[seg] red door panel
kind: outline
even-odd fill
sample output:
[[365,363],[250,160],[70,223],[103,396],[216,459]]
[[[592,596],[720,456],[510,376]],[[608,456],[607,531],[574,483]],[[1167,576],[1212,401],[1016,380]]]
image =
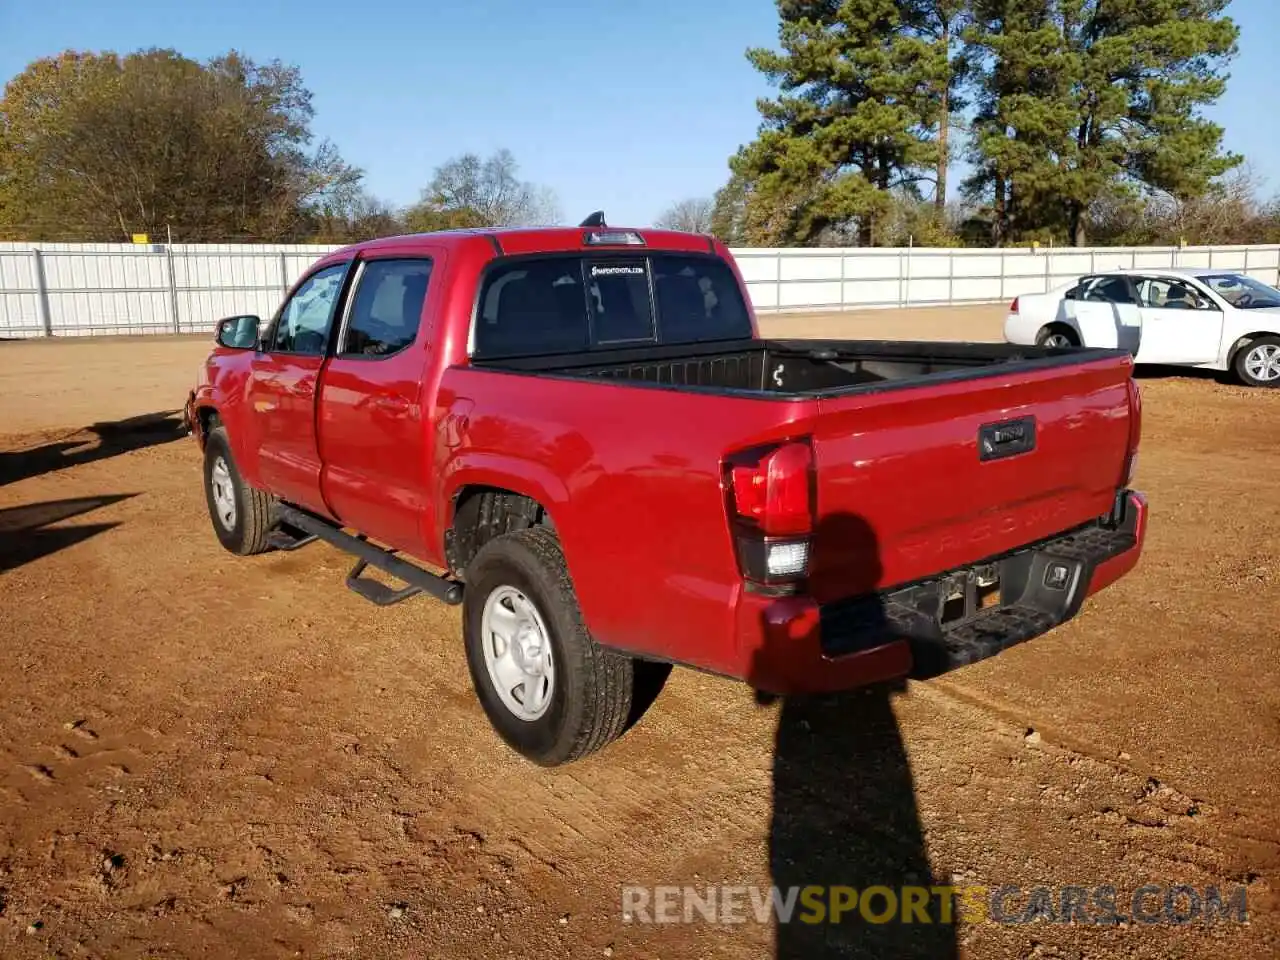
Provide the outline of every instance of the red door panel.
[[286,500],[324,513],[324,504],[320,494],[320,463],[317,445],[314,402],[317,379],[324,361],[323,357],[263,354],[255,359],[249,385],[249,399],[255,421],[260,427],[258,460],[260,481],[264,487]]
[[416,349],[376,363],[339,357],[331,360],[324,377],[320,422],[324,496],[341,522],[391,546],[421,556],[422,548],[419,525],[426,488],[426,471],[422,442],[423,418],[419,400],[422,354]]
[[340,522],[392,547],[425,559],[437,552],[428,549],[421,531],[427,492],[427,411],[422,410],[423,377],[431,351],[423,317],[431,314],[436,286],[429,282],[436,261],[423,256],[420,247],[414,256],[396,257],[393,252],[362,262],[354,281],[335,356],[329,361],[322,379],[319,407],[319,431],[323,495]]
[[321,492],[321,465],[316,426],[316,404],[318,384],[326,359],[333,320],[338,312],[350,263],[342,262],[317,269],[296,287],[274,321],[263,350],[255,355],[251,365],[247,401],[259,426],[258,473],[262,486],[282,499],[322,513],[328,513]]

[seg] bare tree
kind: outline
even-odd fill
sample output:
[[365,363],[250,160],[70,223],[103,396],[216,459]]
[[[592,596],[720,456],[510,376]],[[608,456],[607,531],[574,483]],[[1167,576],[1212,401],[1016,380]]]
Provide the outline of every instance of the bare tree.
[[503,148],[487,159],[468,153],[452,159],[437,168],[420,201],[406,215],[412,229],[435,229],[459,227],[549,225],[558,222],[560,218],[556,197],[550,189],[518,178],[518,165],[510,151]]
[[715,210],[715,204],[712,198],[699,197],[682,200],[670,207],[657,218],[654,225],[660,228],[703,234],[711,232],[713,214]]

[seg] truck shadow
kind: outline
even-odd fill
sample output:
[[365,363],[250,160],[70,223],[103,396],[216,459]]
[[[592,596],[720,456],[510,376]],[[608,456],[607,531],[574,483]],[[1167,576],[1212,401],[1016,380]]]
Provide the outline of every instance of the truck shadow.
[[[775,957],[779,960],[821,960],[828,957],[893,957],[948,958],[957,956],[956,926],[942,921],[939,897],[929,896],[927,924],[918,912],[904,911],[904,888],[918,888],[909,895],[923,897],[919,889],[950,882],[934,875],[927,853],[911,770],[890,698],[905,689],[905,680],[896,680],[840,695],[774,697],[758,692],[756,701],[764,705],[780,700],[773,765],[773,803],[769,837],[769,859],[772,882],[784,902],[792,889],[801,892],[789,921],[776,918]],[[827,519],[814,534],[814,561],[820,563],[825,552],[856,550],[862,559],[850,576],[850,596],[871,592],[882,570],[875,531],[860,517],[841,515]],[[872,601],[866,613],[871,623],[884,623],[884,610]],[[777,663],[778,652],[765,649],[756,660]],[[868,899],[864,894],[872,886],[881,888]],[[839,917],[834,916],[833,905],[844,904]]]
[[0,509],[0,572],[4,572],[81,542],[119,525],[115,522],[57,526],[52,525],[76,516],[131,498],[137,494],[92,496],[37,503]]
[[54,441],[23,451],[0,451],[0,485],[17,482],[68,467],[105,459],[130,451],[178,440],[186,435],[177,409],[137,416],[120,420],[96,422],[84,429],[97,437]]

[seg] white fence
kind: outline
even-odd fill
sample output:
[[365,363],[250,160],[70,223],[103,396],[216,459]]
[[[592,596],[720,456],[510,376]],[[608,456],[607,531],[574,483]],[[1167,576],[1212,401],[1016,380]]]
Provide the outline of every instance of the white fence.
[[[297,245],[233,245],[22,244],[0,243],[0,338],[82,335],[209,332],[217,318],[238,313],[271,314],[288,288],[314,260],[334,247]],[[733,250],[757,311],[826,310],[997,302],[1044,290],[1090,272],[1117,268],[1206,267],[1245,272],[1269,284],[1280,284],[1280,246],[1159,248],[955,249],[900,248],[740,249]]]

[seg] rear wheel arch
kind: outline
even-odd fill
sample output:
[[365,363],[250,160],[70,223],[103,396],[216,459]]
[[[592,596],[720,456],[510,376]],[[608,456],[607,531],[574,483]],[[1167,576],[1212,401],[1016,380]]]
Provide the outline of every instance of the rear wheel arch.
[[1081,337],[1078,331],[1069,324],[1061,321],[1051,321],[1040,328],[1036,335],[1036,345],[1044,345],[1051,336],[1065,336],[1073,346],[1081,346]]
[[502,487],[474,484],[459,488],[452,498],[452,517],[445,534],[445,556],[450,570],[461,575],[483,546],[498,536],[544,525],[554,531],[555,527],[550,511],[540,500],[527,494]]

